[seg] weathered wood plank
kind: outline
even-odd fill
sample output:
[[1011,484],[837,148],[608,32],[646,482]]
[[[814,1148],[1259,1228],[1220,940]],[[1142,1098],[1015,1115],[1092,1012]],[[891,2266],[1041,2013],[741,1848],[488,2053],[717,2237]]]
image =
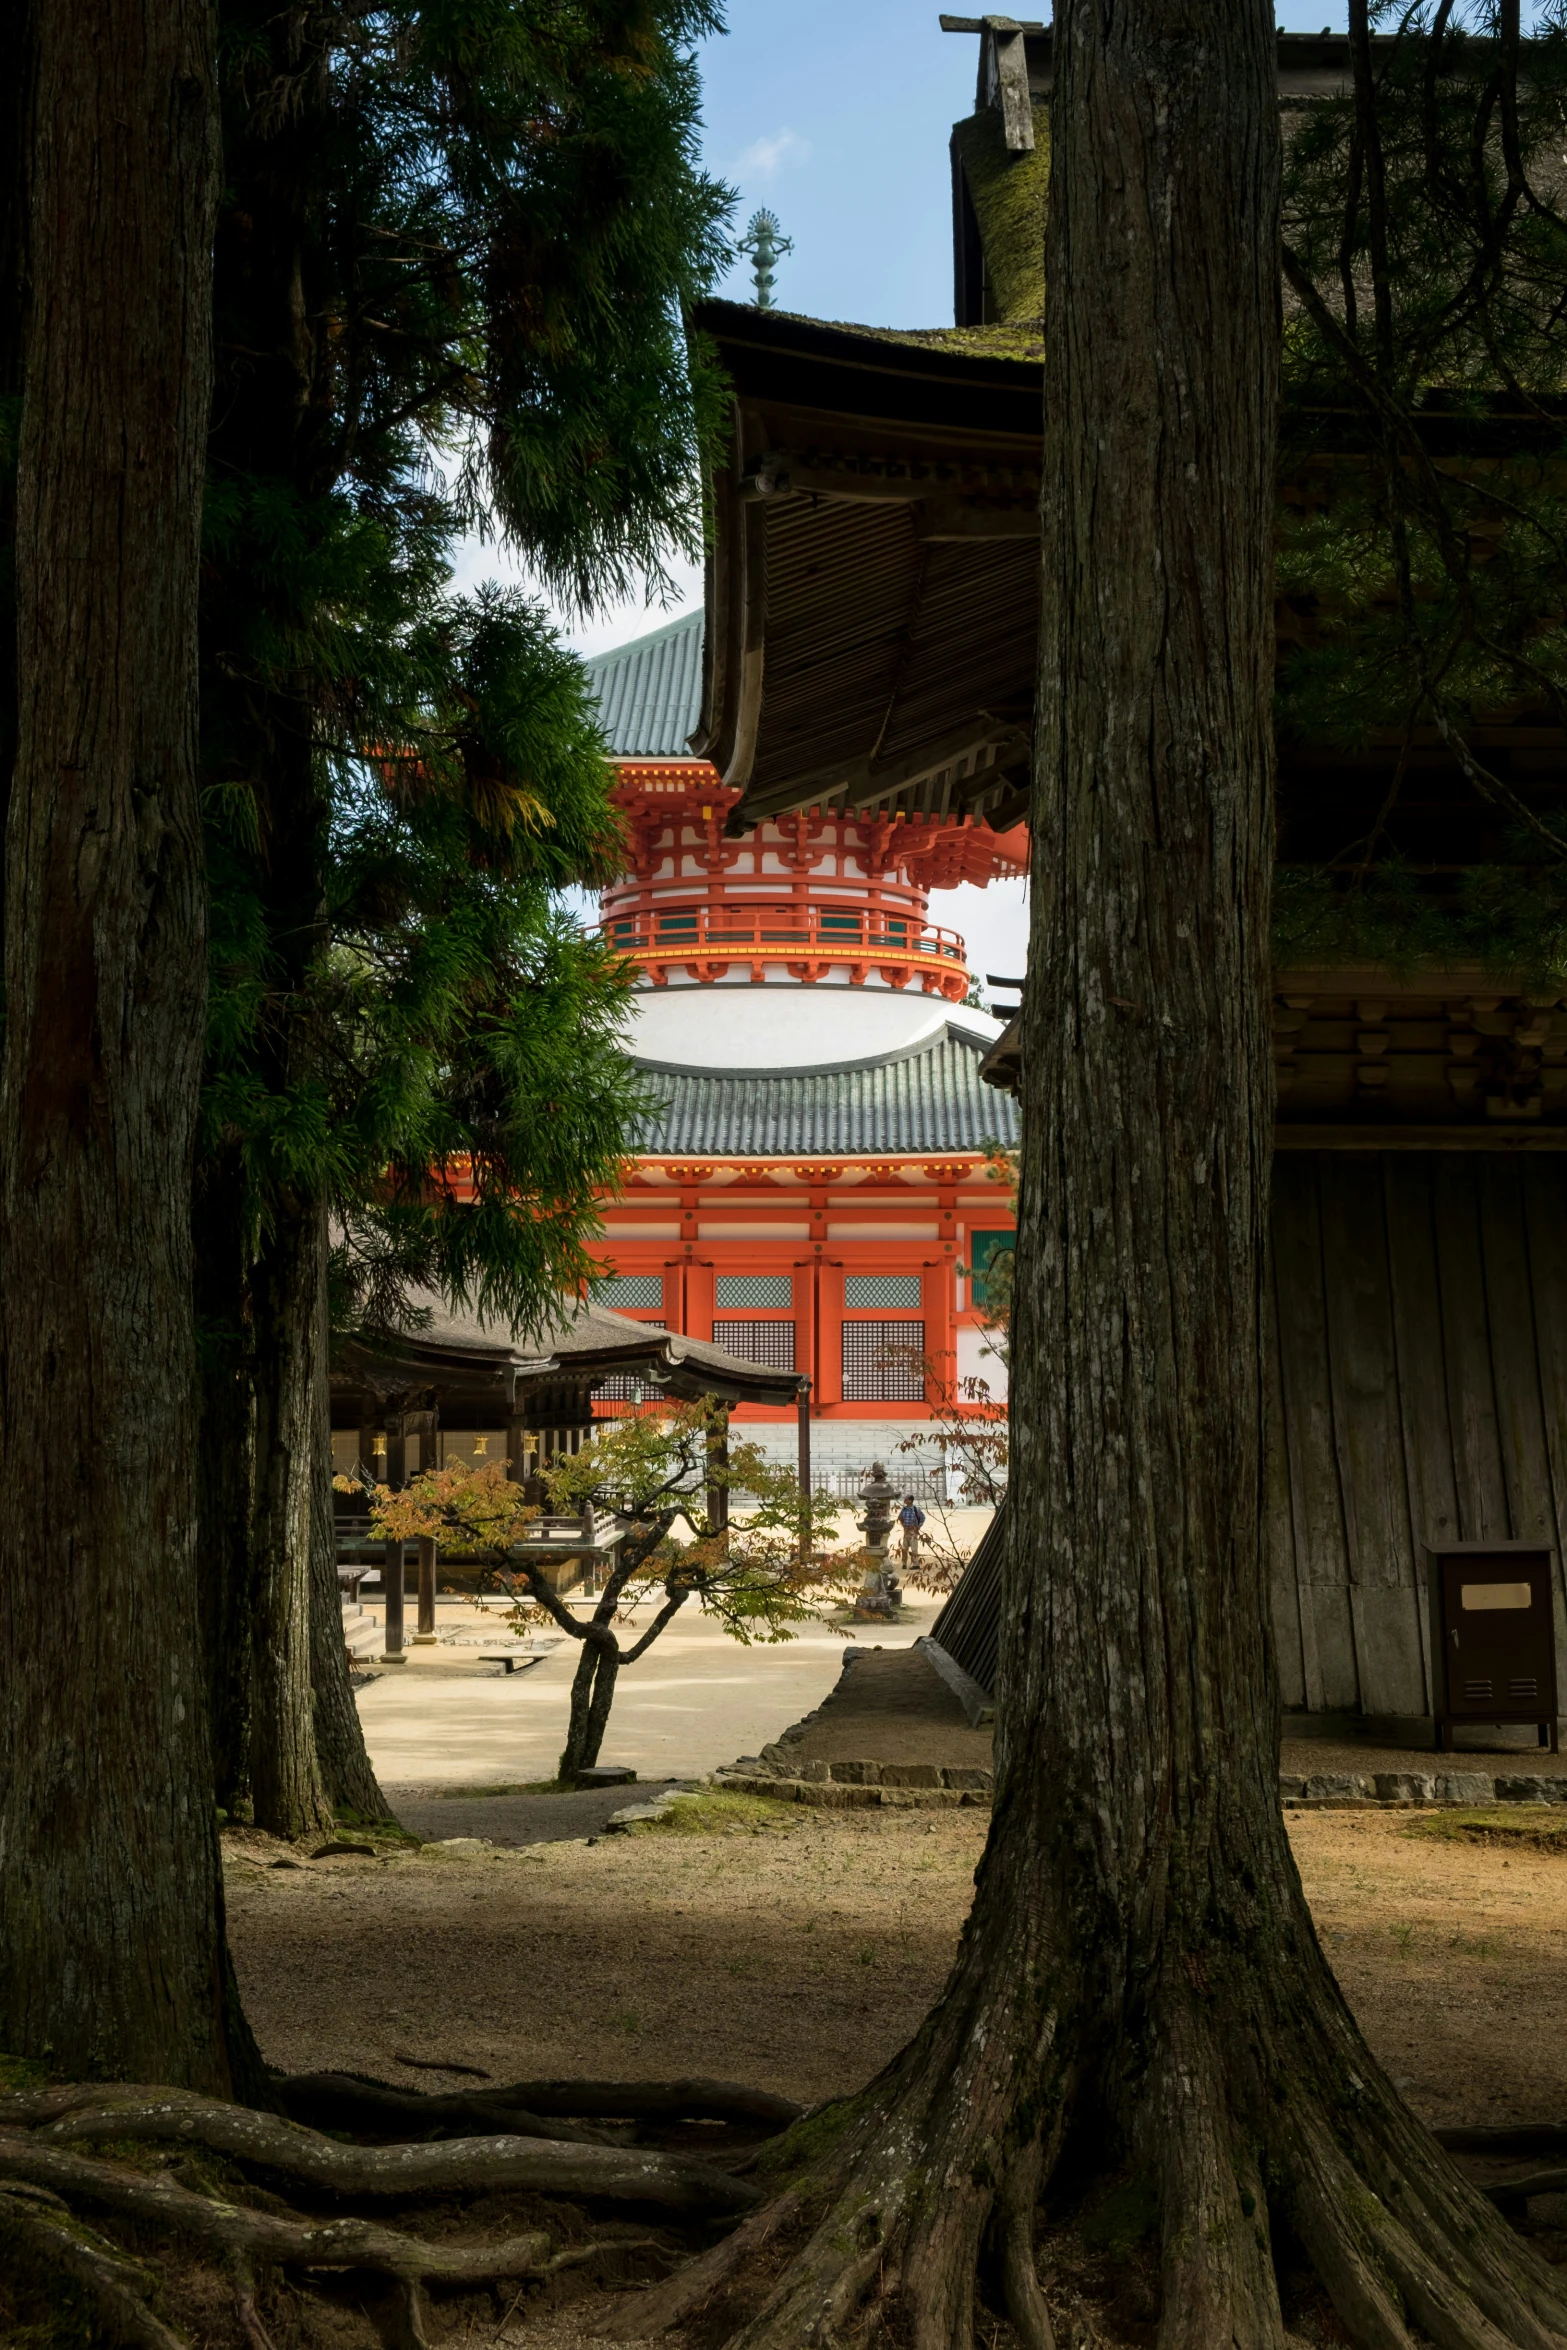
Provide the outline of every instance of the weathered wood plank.
[[1417,1586],[1409,1510],[1381,1167],[1371,1154],[1340,1154],[1323,1160],[1320,1186],[1324,1281],[1334,1433],[1343,1502],[1361,1707],[1372,1714],[1419,1713],[1424,1707],[1417,1620]]
[[1554,1541],[1555,1515],[1543,1421],[1535,1327],[1536,1321],[1519,1167],[1489,1158],[1477,1167],[1481,1231],[1498,1436],[1512,1536],[1521,1540]]
[[1426,1155],[1388,1153],[1382,1160],[1384,1195],[1405,1461],[1405,1478],[1420,1599],[1416,1619],[1424,1687],[1419,1712],[1432,1705],[1429,1615],[1425,1599],[1424,1543],[1441,1544],[1461,1539],[1445,1371],[1431,1163]]
[[1553,1509],[1553,1538],[1557,1553],[1556,1594],[1558,1653],[1567,1655],[1567,1164],[1555,1159],[1533,1161],[1520,1171],[1542,1400],[1542,1423]]
[[1461,1540],[1507,1539],[1510,1531],[1496,1417],[1479,1219],[1476,1161],[1449,1154],[1433,1154],[1433,1195],[1443,1327],[1443,1349]]
[[1354,1638],[1349,1605],[1350,1566],[1333,1426],[1319,1205],[1321,1154],[1302,1154],[1278,1161],[1274,1171],[1273,1235],[1277,1292],[1281,1388],[1300,1609],[1306,1702],[1309,1710],[1348,1710],[1360,1702]]

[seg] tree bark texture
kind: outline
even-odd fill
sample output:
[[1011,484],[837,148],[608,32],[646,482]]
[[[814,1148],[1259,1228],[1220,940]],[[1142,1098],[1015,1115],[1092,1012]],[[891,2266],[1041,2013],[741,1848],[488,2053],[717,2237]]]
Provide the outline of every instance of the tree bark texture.
[[[0,14],[0,401],[15,402],[22,390],[27,224],[30,87],[34,42],[28,9],[18,5]],[[18,714],[17,643],[14,564],[9,558],[16,537],[16,475],[14,465],[0,460],[0,548],[7,552],[0,564],[0,838],[3,832],[16,750]]]
[[322,1449],[330,1444],[327,1363],[326,1231],[324,1208],[299,1210],[292,1201],[261,1241],[252,1279],[256,1374],[255,1505],[254,1509],[255,1609],[252,1643],[250,1782],[254,1824],[280,1835],[299,1838],[331,1827],[331,1809],[317,1756],[312,1645],[312,1560],[319,1520],[318,1491],[331,1474]]
[[5,840],[5,1053],[0,1086],[0,1676],[0,1883],[4,1889],[0,2045],[67,2069],[221,2088],[225,2087],[221,1905],[196,1577],[190,1189],[205,997],[203,880],[196,780],[196,586],[210,374],[210,260],[216,157],[212,10],[205,0],[140,7],[34,0],[28,119],[27,306],[18,499],[18,748]]
[[[320,354],[329,339],[319,280],[321,150],[331,102],[327,35],[321,20],[240,0],[228,18],[234,53],[225,96],[225,198],[216,241],[215,295],[221,369],[211,448],[212,472],[235,492],[245,522],[208,565],[203,597],[204,766],[213,779],[251,794],[255,804],[254,845],[229,844],[237,872],[253,890],[269,944],[269,999],[252,1044],[252,1077],[273,1104],[313,1081],[316,1041],[304,995],[323,941],[329,791],[317,760],[317,713],[308,665],[293,667],[285,650],[307,623],[315,581],[305,543],[318,524],[310,504],[330,487],[341,461]],[[256,1822],[291,1836],[326,1825],[330,1790],[370,1817],[387,1816],[365,1756],[346,1671],[331,1544],[324,1173],[267,1162],[264,1138],[247,1173],[261,1197],[263,1231],[250,1272],[256,1448],[252,1551],[255,1597],[250,1775]],[[261,559],[251,506],[293,515],[302,538],[288,560]],[[236,1153],[203,1169],[203,1179],[233,1195],[232,1214],[252,1213],[253,1199]]]
[[254,1614],[252,1526],[253,1414],[249,1319],[251,1227],[236,1150],[219,1154],[197,1170],[193,1222],[199,1394],[196,1458],[199,1580],[213,1744],[214,1790],[218,1806],[232,1813],[248,1792]]
[[330,1323],[326,1279],[327,1229],[324,1209],[317,1220],[322,1269],[315,1333],[316,1354],[313,1432],[315,1455],[310,1480],[312,1510],[309,1569],[310,1649],[315,1744],[321,1780],[337,1820],[391,1820],[394,1816],[371,1767],[350,1678],[337,1569],[332,1493],[333,1460],[329,1402]]
[[557,1776],[562,1784],[573,1784],[579,1774],[597,1763],[612,1704],[620,1660],[613,1634],[595,1636],[591,1629],[584,1641],[572,1683],[566,1742],[558,1761]]
[[1054,2339],[1034,2253],[1039,2198],[1056,2221],[1132,2174],[1151,2214],[1159,2350],[1283,2350],[1286,2330],[1272,2248],[1281,2222],[1304,2248],[1354,2341],[1369,2350],[1546,2348],[1567,2330],[1560,2287],[1410,2117],[1363,2043],[1318,1948],[1285,1836],[1276,1786],[1279,1718],[1261,1543],[1262,1286],[1270,1143],[1272,532],[1278,365],[1278,126],[1271,12],[1264,0],[1061,0],[1055,18],[1047,327],[1043,609],[1022,1187],[1014,1305],[1012,1535],[1002,1614],[996,1802],[973,1909],[948,1990],[917,2038],[846,2115],[836,2150],[787,2182],[821,2217],[808,2242],[733,2337],[748,2350],[846,2341],[874,2323],[912,2350],[971,2350],[980,2264],[1026,2350]]

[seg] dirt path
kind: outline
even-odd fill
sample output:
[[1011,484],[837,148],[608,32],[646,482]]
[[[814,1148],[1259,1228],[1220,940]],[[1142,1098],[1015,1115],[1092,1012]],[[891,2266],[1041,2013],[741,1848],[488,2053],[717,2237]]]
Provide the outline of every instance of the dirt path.
[[1324,1948],[1372,2046],[1418,2113],[1431,2123],[1567,2118],[1567,1855],[1476,1845],[1420,1831],[1412,1821],[1358,1812],[1292,1816],[1291,1837]]
[[[280,1869],[233,1857],[229,1870],[231,1930],[245,2003],[269,2060],[295,2070],[336,2064],[423,2086],[458,2086],[398,2060],[454,2058],[500,2077],[717,2075],[813,2100],[864,2082],[915,2027],[945,1979],[986,1829],[986,1813],[833,1813],[757,1805],[735,1812],[726,1833],[657,1832],[483,1854],[424,1851],[384,1861],[340,1858]],[[1567,2116],[1567,1857],[1455,1843],[1419,1832],[1410,1817],[1324,1812],[1291,1817],[1291,1835],[1326,1950],[1375,2050],[1430,2121]]]
[[749,1814],[786,1825],[712,1835],[654,1833],[484,1855],[424,1852],[391,1861],[336,1859],[288,1870],[230,1866],[230,1929],[245,2004],[269,2061],[293,2069],[343,2065],[416,2086],[458,2086],[398,2064],[399,2055],[452,2056],[504,2078],[557,2075],[652,2077],[699,2074],[757,2083],[808,2102],[869,2077],[900,2043],[939,1990],[968,1898],[984,1825],[981,1815],[826,1815],[757,1804]]

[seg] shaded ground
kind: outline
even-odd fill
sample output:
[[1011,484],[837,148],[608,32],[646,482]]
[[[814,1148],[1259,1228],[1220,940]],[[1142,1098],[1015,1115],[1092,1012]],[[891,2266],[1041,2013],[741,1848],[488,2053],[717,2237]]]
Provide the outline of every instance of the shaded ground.
[[1556,1776],[1567,1773],[1567,1753],[1553,1754],[1534,1743],[1532,1733],[1513,1731],[1465,1731],[1461,1747],[1437,1753],[1429,1746],[1418,1748],[1379,1743],[1368,1739],[1286,1739],[1281,1747],[1281,1770],[1288,1774],[1404,1772],[1465,1772],[1535,1774]]
[[[292,2070],[341,2065],[424,2086],[458,2086],[397,2059],[453,2057],[507,2078],[552,2074],[654,2078],[696,2073],[747,2082],[808,2101],[860,2085],[892,2054],[925,2013],[948,1969],[989,1818],[984,1812],[838,1812],[766,1805],[739,1816],[768,1824],[725,1834],[649,1833],[483,1854],[416,1853],[387,1860],[331,1859],[284,1871],[237,1859],[229,1867],[230,1928],[245,2002],[268,2059]],[[1374,2047],[1427,2120],[1550,2119],[1567,2113],[1567,1856],[1460,1842],[1426,1834],[1418,1817],[1326,1812],[1291,1816],[1290,1833],[1326,1950]]]
[[947,1970],[983,1835],[983,1814],[820,1815],[792,1806],[755,1806],[741,1812],[767,1827],[722,1835],[645,1834],[476,1855],[426,1851],[384,1860],[337,1858],[282,1871],[236,1860],[228,1870],[231,1938],[247,2010],[269,2061],[293,2070],[343,2066],[414,2086],[460,2086],[398,2060],[452,2056],[504,2078],[575,2075],[654,2078],[697,2073],[765,2086],[808,2102],[870,2077],[932,2001]]
[[1559,2119],[1567,2107],[1567,1855],[1464,1841],[1429,1830],[1446,1825],[1439,1813],[1407,1821],[1373,1813],[1292,1815],[1290,1834],[1326,1953],[1374,2049],[1421,2118],[1435,2124]]
[[505,1848],[584,1838],[602,1831],[611,1815],[626,1805],[651,1799],[679,1781],[656,1780],[650,1783],[556,1794],[509,1788],[448,1793],[427,1788],[386,1788],[400,1823],[423,1840],[434,1842],[456,1837],[476,1837]]
[[[647,2079],[716,2074],[810,2101],[861,2085],[915,2027],[946,1978],[987,1822],[978,1812],[827,1812],[707,1791],[656,1830],[489,1850],[398,1847],[317,1858],[243,1829],[225,1836],[231,1932],[244,2000],[268,2058],[292,2070],[341,2066],[428,2091],[545,2076]],[[1297,1813],[1289,1828],[1325,1948],[1373,2045],[1419,2112],[1432,2121],[1553,2119],[1567,2109],[1567,1839],[1557,1807],[1510,1807],[1487,1814]],[[464,2242],[541,2226],[573,2265],[536,2286],[449,2290],[434,2297],[428,2339],[453,2350],[593,2350],[605,2289],[651,2279],[699,2247],[706,2231],[655,2211],[600,2209],[505,2189],[377,2207],[378,2219]],[[194,2350],[376,2350],[406,2339],[387,2289],[362,2271],[311,2285],[273,2266],[258,2276],[259,2331],[241,2321],[235,2276],[187,2245],[158,2239],[164,2313]],[[1147,2350],[1152,2286],[1134,2254],[1101,2252],[1072,2235],[1043,2246],[1059,2340]],[[275,2190],[220,2158],[173,2147],[98,2148],[233,2208],[281,2209]],[[0,2340],[104,2340],[60,2303],[61,2276],[29,2277],[0,2257]],[[1567,2197],[1533,2201],[1527,2221],[1547,2259],[1567,2259]],[[1343,2341],[1308,2299],[1292,2311],[1292,2350]],[[567,1827],[584,1821],[583,1797],[533,1797]],[[677,2143],[714,2157],[713,2124],[685,2123]],[[1008,2328],[985,2326],[988,2350],[1016,2349]],[[298,2210],[338,2208],[295,2188],[286,2199]],[[713,2350],[699,2326],[683,2350]],[[140,2250],[132,2225],[109,2230]],[[28,2330],[41,2306],[53,2330]]]
[[874,1648],[846,1671],[799,1737],[788,1740],[786,1752],[797,1760],[854,1761],[990,1766],[992,1757],[991,1727],[971,1728],[959,1700],[917,1650]]

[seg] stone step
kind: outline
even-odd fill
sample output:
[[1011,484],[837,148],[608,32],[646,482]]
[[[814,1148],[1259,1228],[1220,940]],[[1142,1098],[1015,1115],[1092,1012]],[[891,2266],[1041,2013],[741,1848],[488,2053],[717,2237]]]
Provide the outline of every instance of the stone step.
[[351,1619],[345,1612],[344,1637],[349,1654],[355,1659],[366,1658],[380,1653],[383,1646],[383,1630],[380,1621],[361,1609],[357,1617]]

